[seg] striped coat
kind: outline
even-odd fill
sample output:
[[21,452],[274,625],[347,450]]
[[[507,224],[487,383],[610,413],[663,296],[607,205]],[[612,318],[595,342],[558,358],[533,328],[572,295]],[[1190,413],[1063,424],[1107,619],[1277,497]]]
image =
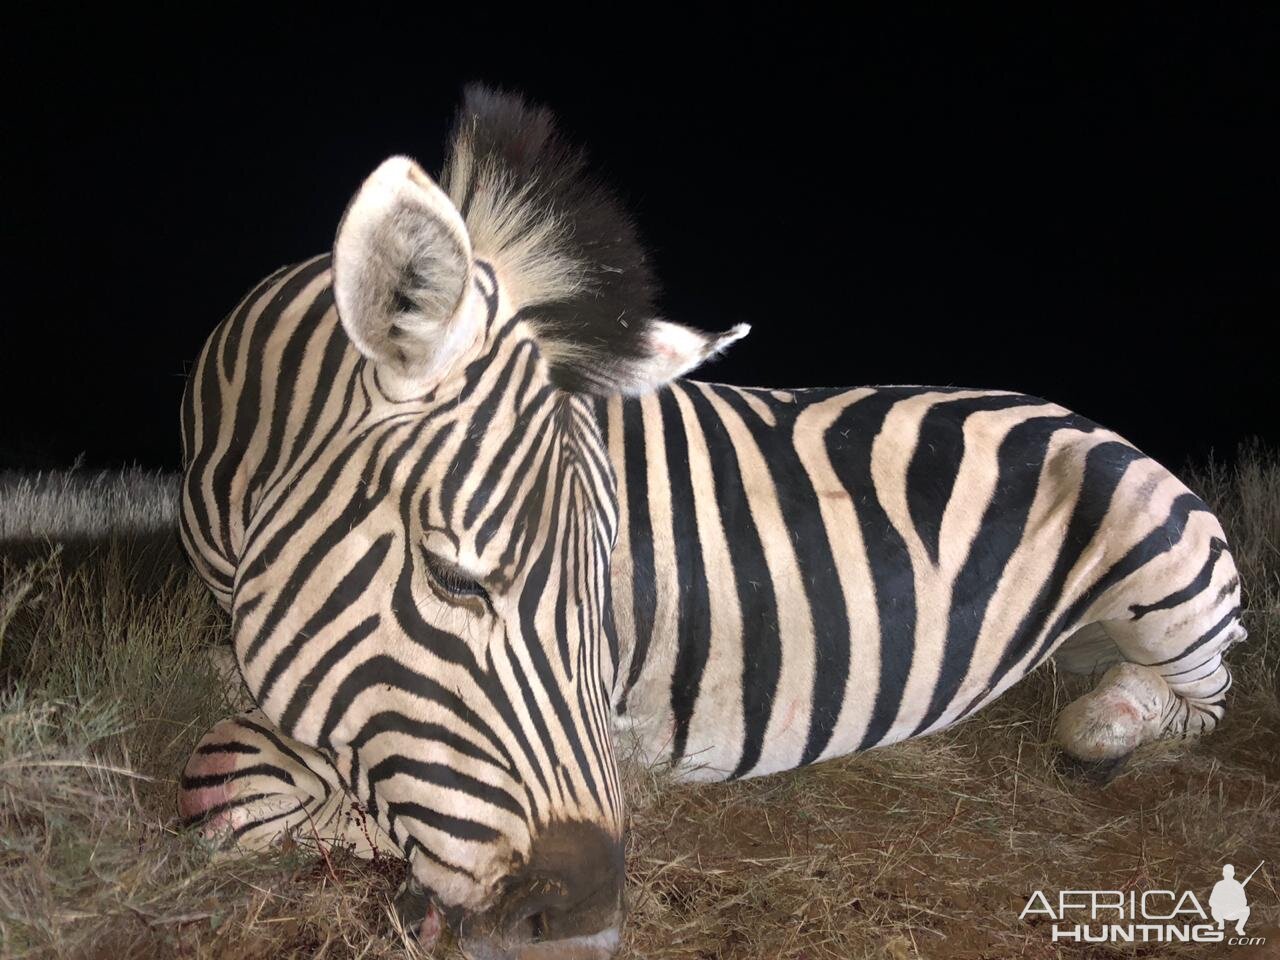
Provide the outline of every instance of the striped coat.
[[[1075,633],[1087,641],[1104,621],[1116,638],[1091,645],[1076,669],[1107,667],[1120,659],[1198,668],[1210,678],[1186,687],[1192,727],[1220,717],[1228,676],[1216,652],[1239,636],[1239,585],[1216,518],[1174,476],[1111,432],[1044,400],[1015,393],[921,387],[788,390],[749,389],[683,381],[657,395],[602,404],[625,524],[613,559],[614,611],[625,654],[614,699],[621,722],[639,731],[649,757],[682,759],[692,778],[716,778],[767,773],[937,730],[973,713],[1046,659]],[[1133,617],[1159,609],[1148,634]]]

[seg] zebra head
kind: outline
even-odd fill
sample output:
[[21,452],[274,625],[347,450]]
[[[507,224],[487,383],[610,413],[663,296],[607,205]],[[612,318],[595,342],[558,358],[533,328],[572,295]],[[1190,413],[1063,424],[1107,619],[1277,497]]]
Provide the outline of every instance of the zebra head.
[[264,345],[308,341],[288,390],[273,385],[279,448],[244,473],[245,531],[232,604],[236,651],[249,689],[279,731],[329,756],[344,784],[409,859],[414,877],[443,907],[476,957],[607,957],[617,945],[623,906],[623,803],[610,736],[611,699],[619,657],[611,619],[610,562],[619,522],[617,492],[596,398],[657,389],[746,332],[710,335],[652,318],[650,279],[627,222],[611,199],[582,178],[580,156],[562,146],[546,114],[513,98],[471,91],[440,186],[409,158],[389,158],[364,182],[340,223],[329,271],[321,260],[295,287],[311,293],[276,302],[278,330],[262,334]]

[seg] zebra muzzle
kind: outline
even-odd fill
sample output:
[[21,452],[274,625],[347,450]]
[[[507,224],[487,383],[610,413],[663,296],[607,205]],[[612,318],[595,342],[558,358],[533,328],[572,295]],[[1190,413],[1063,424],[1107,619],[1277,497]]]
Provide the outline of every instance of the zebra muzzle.
[[528,862],[508,880],[497,902],[485,912],[458,917],[455,927],[463,953],[475,960],[608,960],[618,949],[624,906],[625,868],[622,843],[599,826],[583,822],[560,822],[543,829],[534,840]]

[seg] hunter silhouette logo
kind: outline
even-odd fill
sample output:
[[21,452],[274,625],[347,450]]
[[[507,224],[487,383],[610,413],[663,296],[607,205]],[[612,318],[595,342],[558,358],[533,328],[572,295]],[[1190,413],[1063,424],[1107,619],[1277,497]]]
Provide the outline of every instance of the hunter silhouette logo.
[[1225,864],[1222,869],[1223,879],[1216,883],[1210,896],[1209,903],[1213,918],[1221,930],[1229,920],[1236,922],[1236,934],[1242,937],[1245,933],[1244,924],[1249,917],[1250,913],[1244,888],[1262,866],[1261,862],[1242,883],[1234,879],[1234,865]]
[[[1222,878],[1215,884],[1209,897],[1207,910],[1191,890],[1176,891],[1166,889],[1129,890],[1061,890],[1053,900],[1037,889],[1028,900],[1020,915],[1023,920],[1046,919],[1053,922],[1049,932],[1052,942],[1099,943],[1220,943],[1231,946],[1264,944],[1267,938],[1246,936],[1245,924],[1250,915],[1246,887],[1264,864],[1260,863],[1243,881],[1235,880],[1235,867],[1229,863],[1222,867]],[[1234,924],[1234,931],[1226,930],[1227,924]]]

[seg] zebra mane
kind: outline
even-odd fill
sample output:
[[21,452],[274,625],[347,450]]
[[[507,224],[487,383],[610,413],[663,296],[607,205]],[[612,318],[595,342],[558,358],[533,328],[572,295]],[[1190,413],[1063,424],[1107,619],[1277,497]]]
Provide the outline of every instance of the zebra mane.
[[647,333],[653,321],[656,286],[632,221],[615,195],[587,172],[585,151],[563,140],[550,111],[513,94],[471,84],[456,119],[441,184],[465,220],[475,255],[493,261],[532,327],[558,387],[592,393],[608,387],[612,369],[645,355]]

